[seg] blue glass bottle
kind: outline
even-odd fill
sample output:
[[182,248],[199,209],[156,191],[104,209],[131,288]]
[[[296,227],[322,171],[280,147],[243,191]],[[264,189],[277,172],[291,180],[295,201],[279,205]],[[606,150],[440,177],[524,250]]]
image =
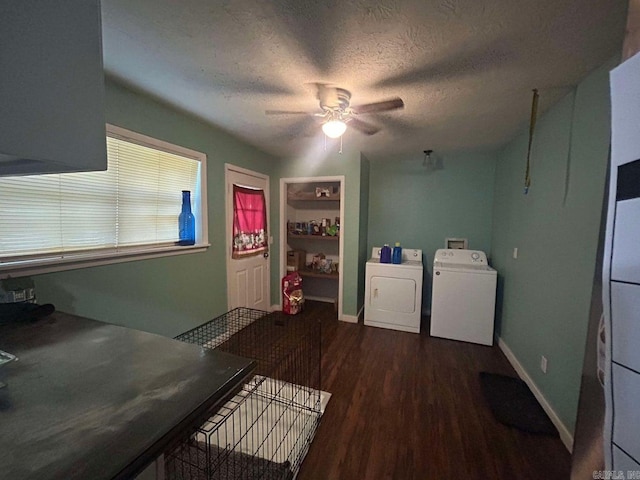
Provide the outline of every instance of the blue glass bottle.
[[195,218],[191,210],[191,204],[190,191],[182,191],[182,209],[179,218],[179,239],[178,244],[182,246],[191,245],[195,245]]

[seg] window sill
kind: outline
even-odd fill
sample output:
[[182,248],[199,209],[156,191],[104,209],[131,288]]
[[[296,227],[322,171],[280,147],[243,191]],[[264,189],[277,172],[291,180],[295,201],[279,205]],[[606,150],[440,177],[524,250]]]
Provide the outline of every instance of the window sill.
[[190,246],[183,246],[171,245],[155,247],[130,247],[113,251],[76,252],[67,254],[59,254],[31,259],[27,259],[0,261],[0,279],[57,272],[61,271],[100,266],[119,263],[179,255],[205,252],[210,245],[209,242]]

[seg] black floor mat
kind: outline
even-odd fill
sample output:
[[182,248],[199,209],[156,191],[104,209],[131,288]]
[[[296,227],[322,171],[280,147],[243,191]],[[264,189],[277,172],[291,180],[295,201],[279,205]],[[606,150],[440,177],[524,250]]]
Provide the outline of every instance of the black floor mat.
[[491,410],[495,418],[501,423],[531,433],[558,436],[557,430],[524,381],[512,377],[484,372],[480,372],[480,379],[482,391],[489,404]]

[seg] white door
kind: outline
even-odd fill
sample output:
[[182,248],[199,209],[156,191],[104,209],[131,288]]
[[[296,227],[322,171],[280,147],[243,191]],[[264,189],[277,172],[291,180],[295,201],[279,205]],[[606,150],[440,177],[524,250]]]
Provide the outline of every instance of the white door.
[[[270,304],[269,246],[271,234],[269,228],[269,180],[267,176],[262,174],[231,165],[225,164],[226,203],[226,244],[228,306],[229,310],[239,307],[245,307],[268,311]],[[234,235],[234,186],[260,191],[264,193],[266,213],[266,249],[256,254],[234,258]]]

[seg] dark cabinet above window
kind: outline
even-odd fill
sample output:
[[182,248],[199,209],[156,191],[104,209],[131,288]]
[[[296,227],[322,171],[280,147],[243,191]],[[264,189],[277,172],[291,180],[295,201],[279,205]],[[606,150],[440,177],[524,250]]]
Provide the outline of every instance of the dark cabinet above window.
[[15,175],[106,170],[106,151],[104,105],[104,75],[103,71],[100,4],[98,0],[66,0],[61,2],[30,0],[10,0],[0,2],[0,67],[2,74],[0,85],[0,175]]

